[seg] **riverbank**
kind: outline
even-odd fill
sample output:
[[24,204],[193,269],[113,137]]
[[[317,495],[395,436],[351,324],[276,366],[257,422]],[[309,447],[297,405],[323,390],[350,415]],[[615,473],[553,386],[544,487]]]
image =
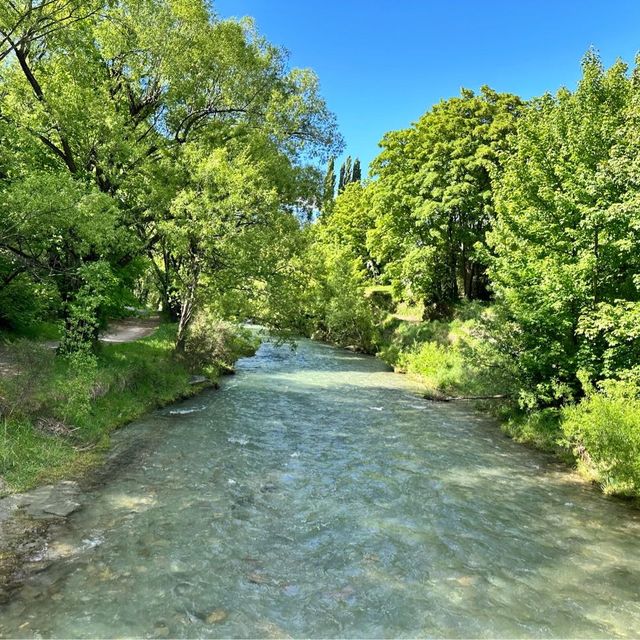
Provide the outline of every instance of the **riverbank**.
[[[504,335],[499,342],[495,336],[504,334],[504,325],[491,304],[475,302],[461,304],[451,309],[450,317],[423,320],[423,307],[395,303],[388,287],[372,287],[364,293],[369,306],[366,315],[369,319],[364,339],[359,341],[360,332],[349,326],[324,332],[320,338],[350,349],[375,354],[394,369],[415,379],[423,385],[425,398],[435,401],[472,401],[475,407],[497,418],[503,432],[517,442],[553,454],[567,466],[577,469],[584,479],[595,484],[606,494],[637,500],[640,495],[640,395],[634,380],[609,380],[596,385],[586,383],[582,394],[566,400],[567,388],[559,386],[554,397],[554,380],[547,381],[548,395],[546,400],[527,390],[518,356],[504,352]],[[332,338],[343,334],[349,337],[341,342]]]
[[10,346],[13,372],[0,378],[0,396],[2,404],[2,416],[0,440],[0,496],[30,489],[41,484],[77,477],[99,464],[108,448],[110,433],[153,409],[195,394],[205,386],[215,384],[220,375],[228,370],[236,359],[255,350],[255,346],[235,338],[225,351],[225,363],[199,365],[196,371],[188,359],[174,357],[175,325],[163,324],[151,335],[135,342],[101,344],[94,358],[59,358],[47,345],[28,341],[19,341]]
[[517,442],[553,454],[564,463],[577,470],[585,480],[597,485],[605,494],[637,500],[640,495],[640,460],[637,455],[640,438],[640,405],[634,385],[622,383],[588,389],[584,397],[567,404],[542,408],[527,405],[527,400],[518,385],[517,361],[498,352],[490,329],[495,321],[492,306],[476,303],[459,305],[450,320],[420,321],[389,316],[381,326],[378,356],[399,372],[414,377],[425,386],[425,397],[435,401],[470,400],[479,409],[497,418],[504,433]]
[[176,325],[162,324],[152,335],[130,342],[123,342],[115,338],[100,346],[94,360],[58,358],[47,343],[21,341],[4,348],[12,370],[0,378],[2,413],[0,448],[0,603],[6,601],[27,576],[48,566],[50,561],[44,552],[47,542],[64,523],[67,517],[82,506],[82,489],[107,478],[137,451],[113,451],[110,438],[114,431],[155,409],[195,395],[207,387],[216,386],[221,375],[231,373],[234,360],[254,353],[258,343],[243,332],[234,332],[229,324],[212,326],[217,333],[223,358],[216,363],[199,361],[196,365],[187,358],[177,358],[174,352]]

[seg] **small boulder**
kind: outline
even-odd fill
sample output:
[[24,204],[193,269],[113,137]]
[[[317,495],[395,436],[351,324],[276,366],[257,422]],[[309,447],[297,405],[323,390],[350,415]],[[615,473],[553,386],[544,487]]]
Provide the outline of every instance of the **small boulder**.
[[216,609],[207,615],[206,620],[206,624],[218,624],[224,621],[228,616],[227,612],[222,609]]
[[256,571],[251,573],[247,577],[248,581],[254,584],[261,585],[267,584],[269,581],[268,577],[261,573]]
[[43,512],[55,515],[61,517],[66,517],[80,508],[80,504],[71,500],[63,500],[44,506],[42,509]]

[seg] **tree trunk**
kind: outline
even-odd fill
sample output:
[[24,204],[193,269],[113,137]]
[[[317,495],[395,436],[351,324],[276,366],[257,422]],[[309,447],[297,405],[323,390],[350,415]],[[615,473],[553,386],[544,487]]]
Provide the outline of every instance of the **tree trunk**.
[[189,293],[186,298],[182,301],[181,310],[176,338],[175,350],[182,355],[185,351],[187,330],[192,319],[194,307],[195,299],[193,295]]
[[193,317],[196,301],[196,297],[200,273],[199,260],[193,255],[191,259],[190,277],[190,281],[180,304],[181,307],[175,348],[177,353],[183,354],[185,350],[187,331]]
[[458,260],[457,253],[454,241],[454,221],[452,216],[450,215],[448,225],[449,258],[449,272],[448,277],[449,281],[448,286],[449,287],[447,303],[455,303],[458,299],[458,291],[457,272]]
[[182,312],[181,304],[176,294],[178,294],[172,286],[162,281],[161,292],[161,301],[162,311],[171,322],[179,322]]
[[172,322],[178,322],[182,312],[178,292],[172,283],[170,259],[168,253],[163,249],[163,255],[164,269],[160,268],[155,262],[151,252],[149,253],[155,274],[159,293],[162,312],[167,315],[168,319]]

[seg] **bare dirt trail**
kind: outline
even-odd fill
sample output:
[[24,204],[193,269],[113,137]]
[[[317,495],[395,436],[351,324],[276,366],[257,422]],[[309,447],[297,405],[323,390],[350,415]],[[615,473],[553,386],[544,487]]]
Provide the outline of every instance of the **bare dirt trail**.
[[[137,341],[150,335],[156,331],[160,324],[160,320],[159,316],[149,316],[147,317],[135,317],[118,320],[111,322],[105,330],[100,333],[99,340],[105,343],[127,343]],[[0,376],[12,375],[16,373],[14,364],[12,363],[10,351],[0,345]],[[59,345],[59,341],[50,341],[40,343],[44,346],[51,349],[56,349]]]
[[100,334],[100,341],[108,343],[124,343],[133,342],[151,335],[159,326],[160,320],[158,316],[151,316],[144,318],[127,318],[110,323],[106,330]]

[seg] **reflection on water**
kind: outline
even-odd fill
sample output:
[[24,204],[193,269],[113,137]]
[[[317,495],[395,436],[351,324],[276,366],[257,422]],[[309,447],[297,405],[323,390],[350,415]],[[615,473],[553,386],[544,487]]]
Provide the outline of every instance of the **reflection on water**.
[[17,598],[0,611],[0,634],[6,637],[390,637],[590,637],[636,636],[640,627],[640,522],[638,514],[578,483],[540,456],[508,441],[483,418],[463,408],[421,401],[406,379],[386,371],[378,361],[304,341],[296,352],[267,344],[218,390],[155,414],[117,435],[122,440],[146,444],[138,458],[87,499],[85,508],[71,517],[69,531],[48,548],[52,566],[29,581]]

